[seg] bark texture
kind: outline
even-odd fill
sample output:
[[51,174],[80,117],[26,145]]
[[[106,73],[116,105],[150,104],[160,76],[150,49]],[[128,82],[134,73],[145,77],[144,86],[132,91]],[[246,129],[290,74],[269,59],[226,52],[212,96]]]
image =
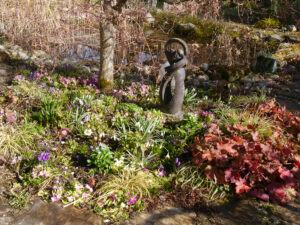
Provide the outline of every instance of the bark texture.
[[107,21],[100,24],[100,62],[99,83],[99,88],[102,89],[108,89],[112,87],[114,83],[114,52],[116,36],[116,31],[114,25],[110,22]]

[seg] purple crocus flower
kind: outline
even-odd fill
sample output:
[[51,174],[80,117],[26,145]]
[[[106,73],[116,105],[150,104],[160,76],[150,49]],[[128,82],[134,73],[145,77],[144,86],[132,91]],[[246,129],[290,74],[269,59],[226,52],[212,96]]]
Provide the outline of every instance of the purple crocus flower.
[[38,161],[42,161],[46,162],[50,157],[50,153],[46,152],[47,153],[41,152],[39,156],[38,157]]

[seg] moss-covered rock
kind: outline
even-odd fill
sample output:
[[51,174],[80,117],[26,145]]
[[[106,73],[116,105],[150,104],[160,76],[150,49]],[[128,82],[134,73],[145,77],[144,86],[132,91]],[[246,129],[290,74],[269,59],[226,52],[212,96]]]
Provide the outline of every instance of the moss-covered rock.
[[263,19],[258,21],[253,25],[257,28],[280,28],[281,26],[281,24],[279,20],[275,18],[265,18]]

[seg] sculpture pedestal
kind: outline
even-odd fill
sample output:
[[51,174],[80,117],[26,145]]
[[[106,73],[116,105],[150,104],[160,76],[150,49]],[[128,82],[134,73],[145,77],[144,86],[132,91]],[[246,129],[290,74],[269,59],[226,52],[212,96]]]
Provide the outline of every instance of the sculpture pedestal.
[[163,107],[162,109],[161,107],[161,111],[165,113],[163,114],[166,116],[167,120],[174,121],[180,121],[182,120],[184,116],[184,112],[182,111],[180,111],[174,114],[171,114],[164,112]]

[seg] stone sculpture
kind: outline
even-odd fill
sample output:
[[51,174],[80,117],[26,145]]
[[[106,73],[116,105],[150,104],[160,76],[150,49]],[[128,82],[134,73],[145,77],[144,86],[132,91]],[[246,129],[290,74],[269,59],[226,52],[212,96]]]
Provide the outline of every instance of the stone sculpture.
[[[182,107],[184,96],[185,84],[184,86],[185,74],[185,70],[183,69],[187,64],[187,59],[188,49],[187,44],[182,40],[177,38],[173,38],[168,40],[165,46],[165,53],[169,63],[169,66],[164,67],[166,74],[162,78],[160,89],[160,94],[161,110],[167,114],[171,114],[176,117],[181,118],[183,114]],[[177,43],[183,49],[172,49],[171,46],[173,43]],[[172,91],[172,87],[171,82],[174,79],[175,80],[174,91]]]

